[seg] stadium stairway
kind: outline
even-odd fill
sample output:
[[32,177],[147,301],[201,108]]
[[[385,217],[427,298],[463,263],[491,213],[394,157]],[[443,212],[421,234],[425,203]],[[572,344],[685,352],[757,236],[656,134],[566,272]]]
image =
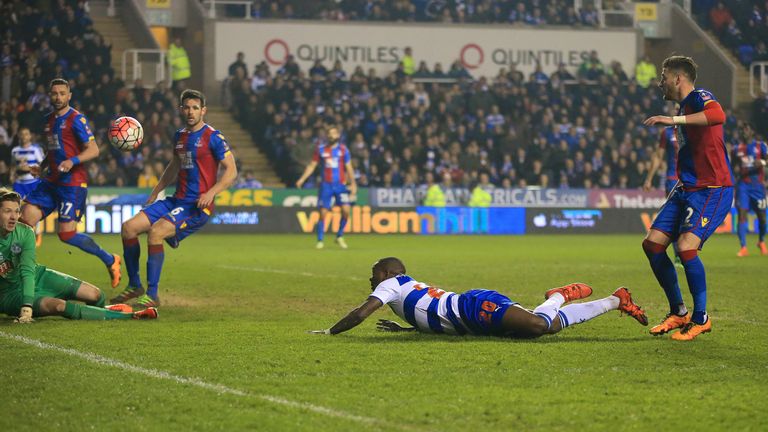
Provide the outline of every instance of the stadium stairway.
[[[275,172],[266,156],[260,150],[253,141],[249,133],[242,128],[239,124],[225,108],[218,106],[209,106],[205,120],[223,133],[232,148],[241,170],[253,170],[256,179],[265,187],[285,187]],[[121,76],[123,68],[122,61],[123,52],[131,49],[144,48],[133,38],[120,18],[107,16],[107,8],[108,2],[103,0],[94,0],[91,4],[91,17],[94,23],[94,29],[104,36],[105,41],[112,44],[112,56],[111,65],[117,77]],[[131,56],[128,56],[125,82],[130,86],[133,82]]]
[[753,99],[750,93],[750,77],[748,69],[742,65],[738,58],[734,54],[731,50],[724,46],[717,36],[711,31],[705,30],[710,37],[718,46],[721,52],[735,64],[740,66],[736,68],[735,76],[736,82],[736,103],[735,103],[737,115],[744,118],[749,118],[748,113]]

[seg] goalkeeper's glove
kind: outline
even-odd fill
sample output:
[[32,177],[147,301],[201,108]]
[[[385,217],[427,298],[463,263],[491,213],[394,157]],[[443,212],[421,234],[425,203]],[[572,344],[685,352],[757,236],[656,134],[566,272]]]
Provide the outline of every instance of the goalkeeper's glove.
[[32,306],[28,304],[22,306],[19,317],[14,321],[17,323],[22,323],[22,324],[35,322],[31,315],[33,315]]

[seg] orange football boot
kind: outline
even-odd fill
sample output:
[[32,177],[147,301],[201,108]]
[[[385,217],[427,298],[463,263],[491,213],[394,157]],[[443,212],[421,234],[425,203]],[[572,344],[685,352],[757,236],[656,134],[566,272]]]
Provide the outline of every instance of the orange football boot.
[[159,314],[155,307],[150,307],[133,313],[133,319],[138,319],[142,320],[151,319],[157,319]]
[[108,272],[110,276],[111,282],[111,287],[114,288],[118,287],[121,279],[121,259],[119,255],[113,254],[114,260],[113,264],[107,267]]
[[737,257],[745,257],[749,255],[749,253],[746,247],[741,247],[741,248],[737,254]]
[[622,312],[627,314],[638,321],[641,325],[648,326],[648,320],[646,315],[642,308],[633,301],[630,291],[625,287],[619,287],[612,295],[619,298],[620,302],[618,309]]
[[760,250],[761,255],[768,255],[768,248],[765,243],[766,242],[759,242],[757,245]]
[[672,339],[677,340],[683,341],[692,340],[702,333],[706,333],[711,332],[712,327],[711,323],[711,319],[708,318],[704,324],[698,324],[691,321],[684,326],[681,331],[676,333],[671,336]]
[[690,314],[686,313],[683,317],[673,313],[669,313],[661,323],[651,328],[649,332],[655,336],[662,335],[671,331],[678,328],[681,328],[688,324],[690,320]]
[[117,303],[119,304],[116,304],[105,306],[105,310],[106,309],[113,311],[128,313],[132,313],[133,309],[130,305],[122,303]]
[[592,289],[589,285],[581,283],[573,283],[568,285],[548,290],[545,294],[545,299],[549,299],[553,295],[557,293],[561,294],[565,298],[565,303],[588,297],[592,294]]

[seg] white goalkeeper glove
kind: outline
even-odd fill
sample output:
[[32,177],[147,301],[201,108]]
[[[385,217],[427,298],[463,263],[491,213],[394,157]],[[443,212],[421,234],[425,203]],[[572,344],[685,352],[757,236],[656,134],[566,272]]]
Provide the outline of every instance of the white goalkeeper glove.
[[31,305],[23,305],[20,312],[19,316],[14,322],[23,324],[35,322],[32,317],[33,313]]

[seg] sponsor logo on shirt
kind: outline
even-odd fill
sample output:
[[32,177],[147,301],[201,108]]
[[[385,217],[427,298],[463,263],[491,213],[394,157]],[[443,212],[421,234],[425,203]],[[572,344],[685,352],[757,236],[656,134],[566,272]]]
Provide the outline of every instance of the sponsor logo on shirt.
[[13,243],[10,249],[12,253],[12,254],[16,255],[20,254],[22,250],[21,246],[17,243]]

